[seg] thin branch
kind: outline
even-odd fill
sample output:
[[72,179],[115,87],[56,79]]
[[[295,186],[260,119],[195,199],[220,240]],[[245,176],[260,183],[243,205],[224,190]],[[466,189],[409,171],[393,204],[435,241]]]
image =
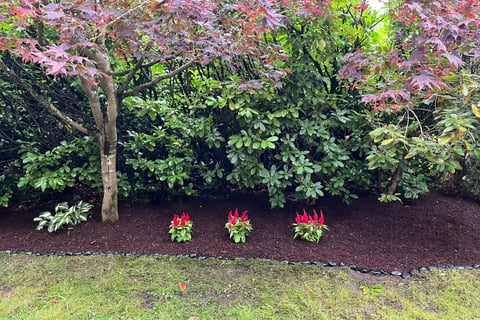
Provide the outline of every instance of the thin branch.
[[415,118],[418,123],[421,134],[421,136],[425,136],[425,135],[422,124],[420,120],[416,114],[413,110],[414,109],[409,109],[409,111],[413,114]]
[[[98,36],[94,37],[92,41],[94,42],[98,39],[104,37],[105,37],[105,30],[111,25],[120,20],[135,10],[142,7],[146,4],[151,2],[150,0],[146,0],[131,8],[123,13],[122,14],[106,24],[103,28],[104,31],[99,33]],[[167,1],[161,1],[160,5],[161,4],[162,4]],[[103,42],[103,38],[102,41],[100,42]]]
[[132,68],[128,70],[128,73],[126,73],[127,77],[125,81],[118,89],[118,93],[121,94],[127,89],[130,82],[131,82],[135,75],[138,70],[143,67],[142,64],[144,62],[145,58],[143,55]]
[[40,95],[36,92],[30,84],[25,82],[19,77],[6,65],[2,59],[0,59],[0,69],[4,71],[11,80],[18,86],[29,93],[41,106],[47,109],[67,125],[72,127],[82,133],[91,136],[95,136],[95,132],[83,126],[69,117],[59,110],[56,106]]
[[191,61],[183,65],[175,70],[163,75],[159,76],[153,80],[143,84],[136,87],[130,91],[123,94],[120,96],[123,98],[131,96],[136,96],[141,92],[146,89],[147,89],[156,85],[161,81],[175,76],[191,67],[192,66],[196,63],[196,60],[191,60]]
[[[319,62],[315,59],[311,53],[307,48],[306,46],[302,46],[302,50],[304,54],[308,55],[308,56],[321,76],[324,77],[328,77],[329,79],[331,78],[326,69],[326,67],[324,71],[323,69]],[[329,92],[328,84],[324,81],[322,81],[322,83],[326,92]],[[327,73],[326,75],[324,74]]]

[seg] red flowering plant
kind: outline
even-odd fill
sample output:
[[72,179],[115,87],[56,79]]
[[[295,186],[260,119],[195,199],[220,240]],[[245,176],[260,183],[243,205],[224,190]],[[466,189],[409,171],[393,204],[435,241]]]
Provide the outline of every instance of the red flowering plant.
[[296,223],[293,224],[295,228],[294,229],[295,232],[294,239],[298,237],[305,240],[318,243],[323,233],[323,229],[328,230],[328,226],[324,224],[324,218],[323,213],[320,209],[320,217],[314,209],[313,211],[313,217],[307,214],[305,208],[303,211],[303,215],[300,215],[297,211]]
[[188,213],[183,213],[181,217],[175,214],[171,222],[169,232],[171,235],[171,241],[184,242],[191,240],[192,236],[192,230],[193,224]]
[[228,220],[226,224],[225,223],[225,228],[229,231],[230,237],[236,243],[240,242],[244,243],[246,242],[246,238],[253,228],[249,219],[247,211],[244,211],[240,217],[237,208],[234,212],[230,211],[228,215]]

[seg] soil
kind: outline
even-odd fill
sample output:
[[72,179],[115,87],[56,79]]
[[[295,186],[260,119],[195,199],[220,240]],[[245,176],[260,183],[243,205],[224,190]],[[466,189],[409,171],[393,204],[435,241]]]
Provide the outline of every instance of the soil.
[[[326,263],[331,262],[353,264],[364,269],[392,271],[396,270],[404,272],[423,266],[447,265],[466,266],[480,263],[480,204],[466,200],[448,197],[432,191],[419,199],[407,204],[393,203],[380,203],[372,195],[363,195],[348,206],[337,199],[320,199],[315,206],[305,206],[310,213],[313,208],[324,211],[325,222],[329,227],[318,244],[293,239],[293,226],[296,212],[304,209],[301,203],[288,203],[284,209],[271,209],[267,200],[261,197],[236,195],[223,200],[205,200],[181,199],[155,202],[123,201],[119,205],[120,221],[114,224],[101,222],[98,206],[91,219],[74,227],[51,233],[35,230],[36,224],[33,219],[43,208],[38,207],[27,209],[20,206],[14,209],[0,209],[0,251],[13,250],[23,250],[42,254],[88,252],[179,255],[190,254],[228,258],[264,258],[284,261],[299,262],[313,261]],[[225,228],[228,211],[236,208],[248,211],[254,229],[245,243],[236,244],[231,241]],[[192,241],[185,243],[175,243],[170,240],[168,227],[173,215],[188,211],[194,223]],[[53,210],[54,202],[47,209]]]

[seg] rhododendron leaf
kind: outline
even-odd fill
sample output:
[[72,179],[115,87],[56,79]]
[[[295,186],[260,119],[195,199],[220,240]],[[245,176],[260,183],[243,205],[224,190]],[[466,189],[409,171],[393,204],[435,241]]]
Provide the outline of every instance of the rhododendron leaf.
[[381,145],[383,146],[388,145],[392,143],[393,143],[394,139],[392,138],[388,139],[385,139],[387,140],[382,141]]
[[473,105],[471,106],[473,114],[477,117],[480,117],[479,106],[475,104],[471,104]]
[[451,132],[447,134],[439,137],[438,140],[439,145],[443,146],[444,145],[450,142],[451,140],[455,135],[453,132]]

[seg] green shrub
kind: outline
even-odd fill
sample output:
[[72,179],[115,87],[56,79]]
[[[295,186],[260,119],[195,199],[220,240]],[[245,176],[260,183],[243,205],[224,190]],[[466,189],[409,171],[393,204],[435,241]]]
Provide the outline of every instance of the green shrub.
[[480,201],[480,159],[474,156],[470,156],[466,158],[464,166],[463,174],[461,182],[461,188],[460,188],[462,195],[473,198],[477,201]]

